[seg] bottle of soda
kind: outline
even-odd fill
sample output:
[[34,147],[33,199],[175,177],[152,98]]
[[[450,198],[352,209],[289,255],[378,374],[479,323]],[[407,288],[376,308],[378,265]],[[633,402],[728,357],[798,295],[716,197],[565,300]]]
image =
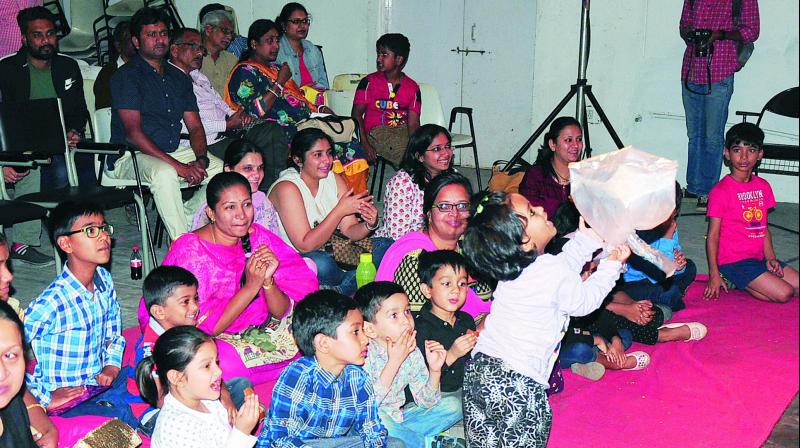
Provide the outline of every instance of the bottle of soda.
[[376,268],[373,262],[371,253],[364,253],[360,255],[360,261],[356,271],[356,280],[358,288],[375,280],[376,273]]
[[133,246],[133,250],[130,259],[130,274],[132,280],[138,280],[142,278],[142,260],[140,252],[138,246]]

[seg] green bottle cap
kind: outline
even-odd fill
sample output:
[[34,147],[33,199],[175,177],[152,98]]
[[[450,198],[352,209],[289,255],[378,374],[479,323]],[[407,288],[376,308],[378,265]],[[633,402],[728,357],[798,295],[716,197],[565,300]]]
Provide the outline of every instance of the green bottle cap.
[[361,254],[360,255],[360,263],[371,263],[373,262],[372,255],[371,253],[363,253]]

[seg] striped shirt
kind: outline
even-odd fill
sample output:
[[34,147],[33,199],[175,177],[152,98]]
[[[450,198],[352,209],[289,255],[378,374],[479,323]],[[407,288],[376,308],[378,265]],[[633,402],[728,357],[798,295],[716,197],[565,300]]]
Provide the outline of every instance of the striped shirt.
[[93,279],[94,292],[90,291],[76,279],[66,265],[63,272],[27,307],[25,321],[25,335],[36,357],[36,363],[32,372],[26,375],[27,386],[42,405],[47,406],[50,402],[52,393],[56,388],[97,384],[95,377],[107,365],[120,367],[124,348],[124,340],[121,334],[121,322],[120,309],[110,272],[98,266]]
[[370,378],[359,366],[347,365],[338,377],[322,368],[314,357],[306,356],[295,361],[283,371],[273,390],[268,419],[258,439],[257,448],[305,447],[304,440],[344,437],[352,430],[360,435],[366,447],[384,447],[387,443],[387,431],[380,421]]
[[[745,42],[753,42],[758,38],[760,31],[760,21],[757,0],[742,0],[741,11],[738,27],[734,26],[732,14],[732,0],[684,0],[683,10],[680,21],[680,29],[698,29],[723,30],[727,32],[738,30]],[[697,84],[708,84],[708,70],[710,66],[710,83],[717,83],[734,74],[739,68],[737,49],[737,42],[732,40],[718,40],[713,43],[713,50],[707,57],[695,57],[695,45],[688,45],[684,53],[681,79]]]

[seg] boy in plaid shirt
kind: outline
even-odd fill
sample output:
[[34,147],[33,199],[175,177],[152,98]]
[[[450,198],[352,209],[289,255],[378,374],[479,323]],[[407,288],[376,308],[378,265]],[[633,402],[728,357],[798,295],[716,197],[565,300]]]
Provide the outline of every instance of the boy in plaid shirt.
[[80,403],[62,415],[68,417],[91,415],[115,417],[135,427],[136,420],[126,402],[126,375],[119,373],[125,343],[121,333],[120,308],[110,273],[99,265],[109,263],[113,227],[106,223],[102,209],[92,204],[78,203],[62,203],[51,212],[50,238],[67,259],[62,273],[27,308],[25,322],[25,335],[36,357],[36,365],[26,378],[28,388],[44,407],[54,409],[92,394],[88,386],[108,386],[109,389]]
[[274,388],[268,418],[258,439],[257,448],[298,447],[403,447],[402,442],[387,437],[387,432],[380,420],[370,378],[361,368],[366,357],[368,339],[363,332],[363,319],[354,300],[330,290],[322,290],[310,294],[298,304],[294,312],[292,327],[296,342],[305,356],[292,363],[283,371]]

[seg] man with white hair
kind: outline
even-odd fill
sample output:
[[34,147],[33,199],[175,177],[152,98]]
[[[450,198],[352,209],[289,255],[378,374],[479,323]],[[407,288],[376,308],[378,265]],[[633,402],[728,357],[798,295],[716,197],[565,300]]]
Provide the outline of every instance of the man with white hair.
[[224,10],[216,10],[207,13],[202,19],[201,24],[202,43],[208,53],[203,60],[201,72],[208,77],[212,85],[217,92],[224,93],[227,79],[234,65],[238,62],[238,58],[226,50],[230,43],[233,36],[233,19],[230,13]]

